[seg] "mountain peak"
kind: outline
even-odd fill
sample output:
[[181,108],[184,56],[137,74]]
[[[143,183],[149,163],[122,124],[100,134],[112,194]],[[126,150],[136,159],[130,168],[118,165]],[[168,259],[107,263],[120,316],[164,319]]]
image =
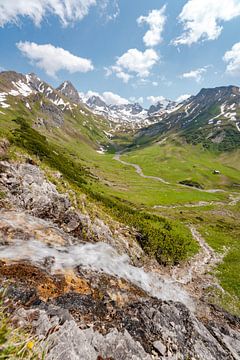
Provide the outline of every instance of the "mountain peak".
[[80,102],[80,98],[77,90],[70,81],[64,81],[56,90],[58,91],[71,101],[75,103],[79,103]]
[[108,106],[106,104],[100,96],[94,95],[90,97],[89,97],[86,103],[87,103],[88,106],[92,108],[97,107],[104,107],[104,108]]
[[155,104],[151,105],[148,111],[148,115],[150,116],[161,113],[162,112],[167,110],[171,110],[176,107],[177,103],[168,99],[163,98],[163,99],[156,102]]

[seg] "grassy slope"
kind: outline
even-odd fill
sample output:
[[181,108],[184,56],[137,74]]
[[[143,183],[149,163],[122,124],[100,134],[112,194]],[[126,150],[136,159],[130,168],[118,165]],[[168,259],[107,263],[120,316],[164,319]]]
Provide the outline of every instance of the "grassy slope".
[[[154,205],[163,205],[182,204],[190,202],[226,200],[227,194],[221,193],[214,194],[201,192],[194,189],[162,184],[153,180],[141,178],[133,168],[121,164],[115,161],[110,153],[102,155],[97,153],[98,144],[103,144],[108,141],[102,134],[103,130],[108,130],[105,123],[96,123],[96,119],[77,114],[74,118],[67,114],[64,127],[47,130],[43,128],[37,129],[47,136],[49,142],[60,149],[62,154],[70,158],[74,163],[79,164],[98,177],[98,181],[92,180],[88,183],[88,187],[95,192],[104,196],[121,199],[146,209],[150,209]],[[127,160],[141,165],[145,174],[159,176],[173,183],[190,178],[201,183],[207,188],[213,188],[220,187],[228,189],[232,183],[240,183],[238,151],[230,155],[226,154],[219,155],[202,150],[199,146],[184,145],[173,142],[164,144],[151,146],[135,150],[123,156]],[[180,210],[169,209],[160,214],[166,217],[176,219],[184,224],[194,221],[198,218],[203,218],[199,228],[211,245],[214,240],[219,239],[216,229],[207,237],[208,227],[206,223],[211,215],[211,226],[215,226],[218,220],[212,213],[216,207],[207,207],[192,210],[178,209]],[[230,240],[236,235],[236,221],[233,230],[228,231],[228,242],[230,249],[230,253],[225,259],[223,265],[219,267],[219,277],[224,287],[232,294],[238,294],[235,284],[236,278],[233,282],[233,275],[240,272],[239,266],[233,255],[235,253],[239,254],[239,248],[235,248],[236,240]],[[1,127],[0,135],[4,136],[11,129],[17,126],[12,120],[14,114],[23,114],[30,120],[32,114],[27,111],[24,105],[20,103],[14,112],[7,111],[7,115],[0,116]],[[214,176],[211,171],[216,168],[221,171],[222,176]],[[192,243],[187,254],[196,252],[196,246]],[[220,243],[224,242],[224,235]],[[112,212],[112,216],[117,215]]]
[[[145,251],[149,254],[155,256],[160,263],[177,263],[185,259],[197,251],[197,246],[191,237],[187,228],[174,221],[169,221],[163,217],[154,216],[142,211],[135,209],[136,204],[131,203],[113,194],[101,191],[101,187],[108,190],[109,186],[101,184],[103,180],[93,175],[89,159],[89,154],[91,153],[99,156],[95,149],[91,149],[89,142],[76,128],[72,126],[66,120],[64,128],[53,128],[43,131],[41,135],[38,130],[32,128],[29,119],[23,118],[10,120],[16,128],[10,134],[9,138],[12,143],[30,153],[36,155],[41,162],[61,172],[66,180],[75,185],[89,196],[91,200],[103,207],[107,213],[117,220],[138,230],[139,234],[139,241]],[[76,140],[78,145],[78,151],[82,148],[83,152],[76,152],[72,146]],[[88,155],[83,149],[89,149]],[[47,133],[48,137],[43,136]]]
[[[220,154],[203,150],[200,146],[184,145],[176,141],[168,142],[160,144],[155,144],[148,147],[135,149],[135,150],[126,154],[122,157],[125,161],[139,164],[146,175],[159,176],[164,178],[173,184],[185,179],[191,179],[200,183],[206,188],[221,188],[226,190],[229,195],[232,192],[239,192],[239,188],[231,185],[236,184],[240,184],[240,175],[239,150],[231,153],[224,153]],[[240,235],[239,204],[234,207],[218,205],[187,209],[183,207],[178,209],[163,209],[155,210],[160,214],[177,219],[184,223],[195,223],[201,233],[213,249],[218,252],[226,251],[223,261],[216,269],[216,273],[221,285],[228,293],[223,294],[220,292],[214,302],[220,302],[226,308],[239,314],[240,310],[240,261],[239,263],[240,250],[239,243]],[[212,175],[212,169],[217,169],[221,171],[221,175]],[[199,196],[203,198],[203,193],[199,192]],[[175,197],[175,191],[172,196]],[[236,296],[235,300],[232,296]]]
[[[67,129],[64,133],[61,129],[55,129],[51,136],[54,143],[63,147],[67,153],[73,154],[74,157],[81,160],[101,181],[96,185],[99,191],[109,195],[117,196],[121,198],[145,207],[151,207],[155,205],[166,204],[174,204],[190,202],[207,201],[216,201],[225,199],[225,195],[220,193],[214,194],[200,192],[194,189],[168,185],[162,183],[151,179],[145,179],[139,176],[132,167],[121,164],[113,159],[113,154],[109,153],[103,155],[96,152],[92,147],[73,136]],[[141,190],[141,197],[138,195]]]
[[[181,144],[180,141],[173,140],[171,141],[167,141],[161,144],[157,144],[132,151],[126,154],[122,158],[127,161],[135,163],[141,166],[146,175],[159,176],[174,184],[187,179],[191,179],[203,185],[205,189],[222,188],[228,189],[232,184],[240,182],[239,169],[234,167],[237,163],[236,159],[239,155],[239,149],[236,153],[219,156],[219,154],[202,149],[201,145],[195,146],[187,144]],[[220,171],[221,175],[217,176],[212,173],[215,168]]]

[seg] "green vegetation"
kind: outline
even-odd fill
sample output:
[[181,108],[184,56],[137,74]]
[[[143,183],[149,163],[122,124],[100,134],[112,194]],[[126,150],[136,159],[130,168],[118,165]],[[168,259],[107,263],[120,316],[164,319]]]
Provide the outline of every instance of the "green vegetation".
[[[190,145],[182,142],[181,139],[171,137],[164,142],[156,143],[150,146],[139,148],[123,155],[122,159],[128,162],[135,163],[142,167],[144,174],[161,177],[173,184],[189,179],[202,185],[206,189],[216,188],[231,189],[232,185],[235,184],[240,183],[240,177],[237,162],[237,154],[233,153],[226,155],[221,155],[205,149],[200,145],[196,146]],[[212,171],[216,169],[220,171],[220,175],[218,176],[214,175]]]
[[[43,98],[29,100],[33,111],[29,111],[20,99],[17,104],[13,103],[17,99],[9,97],[8,101],[11,105],[1,117],[0,137],[10,138],[14,150],[28,153],[40,160],[40,166],[60,171],[63,175],[63,183],[67,181],[74,189],[78,195],[86,194],[89,202],[108,218],[112,218],[137,230],[139,243],[148,254],[155,256],[161,264],[176,264],[198,252],[198,246],[192,238],[186,225],[193,223],[216,251],[222,251],[225,245],[229,250],[218,268],[216,273],[226,293],[217,295],[225,309],[233,300],[238,307],[239,287],[238,275],[240,271],[238,263],[239,251],[239,220],[236,215],[240,208],[227,206],[229,195],[240,190],[240,150],[235,149],[240,146],[239,132],[233,127],[223,126],[221,130],[227,135],[220,144],[214,144],[210,139],[206,141],[206,132],[209,116],[214,117],[220,112],[216,106],[208,114],[204,114],[199,120],[203,130],[195,128],[189,129],[178,137],[172,134],[164,141],[152,143],[153,139],[146,136],[139,138],[138,147],[131,145],[132,134],[117,133],[111,143],[103,131],[110,131],[105,120],[93,115],[85,109],[78,108],[64,113],[64,124],[60,127],[36,126],[36,119],[43,118],[48,122],[48,116],[41,111],[40,101],[48,101]],[[130,163],[135,163],[141,166],[144,174],[163,178],[170,183],[166,184],[154,180],[140,177],[133,167],[121,164],[113,159],[114,149],[123,148],[129,144],[129,152],[122,155],[122,159]],[[213,193],[178,185],[186,180],[192,184],[200,185],[205,189],[221,189],[226,191]],[[197,204],[201,202],[210,203],[204,207],[186,208],[185,205]],[[104,155],[96,152],[102,145],[108,150]],[[163,124],[155,138],[159,140],[160,133],[165,131]],[[220,175],[214,175],[212,170],[220,170]],[[165,208],[152,209],[156,204]],[[223,219],[218,214],[224,211]],[[214,136],[220,136],[217,132]]]
[[240,224],[236,224],[236,223],[226,219],[217,219],[216,223],[207,224],[200,228],[206,240],[211,246],[217,252],[225,254],[223,261],[218,265],[217,269],[217,275],[223,288],[229,292],[230,294],[235,295],[240,299],[240,263],[239,259],[240,249]]
[[[240,141],[239,132],[234,128],[229,126],[222,127],[216,130],[212,134],[210,138],[208,135],[210,130],[209,129],[209,125],[202,129],[197,129],[194,132],[192,129],[186,130],[183,134],[188,142],[194,145],[201,143],[203,147],[212,151],[217,151],[221,152],[228,151],[232,151],[236,149],[239,149],[240,145]],[[219,137],[223,138],[221,142],[211,141]]]
[[15,360],[19,359],[30,360],[44,360],[44,352],[38,339],[38,338],[26,330],[18,327],[13,327],[11,316],[8,312],[10,306],[4,307],[4,295],[2,290],[0,293],[0,360],[8,360],[12,359]]
[[95,193],[91,193],[97,201],[98,200],[104,206],[106,211],[117,220],[135,228],[139,233],[138,240],[144,250],[150,255],[154,255],[160,264],[177,264],[182,261],[195,254],[198,249],[198,245],[193,240],[188,229],[179,222],[160,217],[143,211],[139,211],[123,203],[119,200],[107,198]]
[[18,146],[37,156],[40,160],[45,162],[52,167],[60,171],[69,182],[73,182],[77,185],[94,200],[99,202],[105,209],[110,214],[115,218],[120,221],[135,228],[140,233],[139,237],[139,241],[145,251],[150,254],[155,256],[159,262],[164,264],[173,263],[175,264],[185,259],[197,251],[197,246],[186,229],[180,224],[148,213],[134,208],[133,205],[124,203],[121,198],[111,197],[101,194],[94,189],[94,186],[88,186],[86,179],[93,180],[90,175],[77,161],[71,160],[64,155],[57,147],[49,144],[44,136],[40,134],[34,129],[22,118],[18,118],[14,121],[20,126],[12,132],[11,141]]
[[82,176],[87,175],[86,170],[78,164],[72,161],[61,153],[61,149],[51,146],[47,141],[46,137],[40,134],[27,123],[24,119],[20,117],[14,120],[20,127],[12,132],[13,135],[10,139],[14,144],[27,150],[31,154],[36,155],[41,161],[45,161],[50,166],[54,167],[66,176],[67,179],[77,182],[79,185],[85,182]]
[[225,292],[215,287],[206,288],[207,297],[209,301],[223,307],[228,311],[240,316],[240,264],[239,260],[240,248],[240,224],[239,219],[240,203],[235,206],[224,207],[220,205],[214,205],[196,208],[162,209],[155,210],[160,216],[163,214],[168,218],[172,218],[179,221],[184,224],[193,224],[202,235],[207,243],[218,253],[223,256],[222,260],[213,271],[213,275],[216,276]]

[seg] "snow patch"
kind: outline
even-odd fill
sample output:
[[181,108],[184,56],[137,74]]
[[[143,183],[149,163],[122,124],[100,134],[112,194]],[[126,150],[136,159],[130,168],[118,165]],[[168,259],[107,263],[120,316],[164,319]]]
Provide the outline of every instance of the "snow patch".
[[11,106],[5,102],[6,100],[6,96],[9,94],[2,92],[4,93],[0,93],[0,106],[3,108],[7,108]]
[[12,83],[17,90],[13,90],[9,93],[13,96],[16,96],[21,95],[25,97],[29,96],[32,92],[33,92],[31,88],[21,80],[20,80],[16,82],[13,81]]

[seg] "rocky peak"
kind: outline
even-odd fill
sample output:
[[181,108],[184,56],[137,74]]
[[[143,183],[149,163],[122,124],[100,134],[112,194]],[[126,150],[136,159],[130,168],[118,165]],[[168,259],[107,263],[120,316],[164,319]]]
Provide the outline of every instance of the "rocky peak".
[[133,114],[137,114],[142,112],[143,111],[143,107],[138,103],[133,103],[135,104],[129,104],[130,110],[131,108],[131,113]]
[[58,91],[71,101],[75,103],[79,103],[80,102],[80,98],[78,92],[71,82],[70,81],[66,81],[60,85],[56,90]]
[[207,89],[208,88],[204,88],[194,97],[199,101],[206,101],[208,102],[213,101],[211,102],[218,101],[228,101],[232,98],[237,96],[240,97],[240,91],[239,87],[230,85],[232,86],[226,86],[213,88]]
[[113,110],[120,110],[120,111],[124,110],[128,112],[132,115],[136,115],[140,113],[144,110],[140,104],[136,103],[133,104],[129,103],[128,104],[118,105],[110,105],[110,108]]
[[12,71],[4,71],[0,73],[0,91],[7,92],[7,93],[12,90],[16,90],[16,88],[15,84],[19,83],[26,83],[26,77],[23,75],[19,73]]
[[87,101],[88,102],[86,102],[89,107],[102,107],[106,108],[107,106],[105,102],[98,96],[96,95],[94,95],[90,97]]
[[163,100],[159,101],[155,104],[151,105],[148,111],[148,115],[150,116],[157,113],[167,110],[171,110],[176,107],[177,103],[168,99],[161,99]]

